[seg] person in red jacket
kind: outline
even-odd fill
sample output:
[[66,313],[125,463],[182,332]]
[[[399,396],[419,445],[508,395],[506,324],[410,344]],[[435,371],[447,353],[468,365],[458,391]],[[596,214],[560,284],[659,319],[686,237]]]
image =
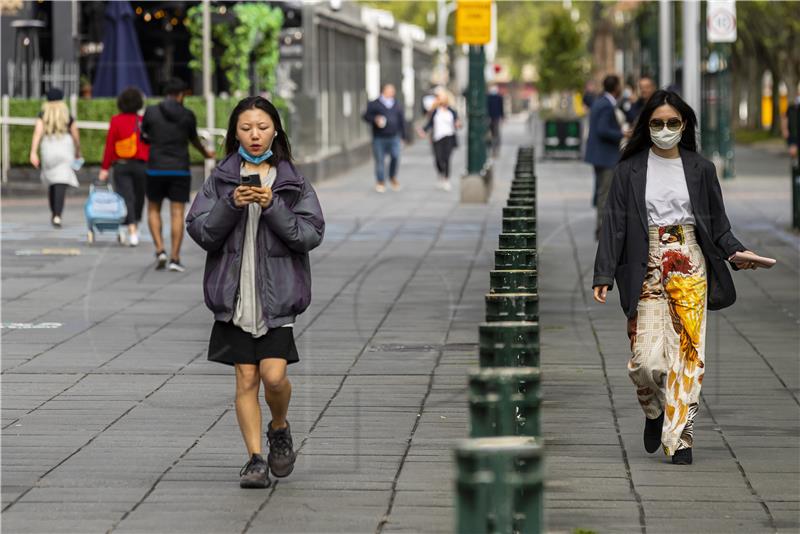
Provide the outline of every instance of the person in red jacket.
[[108,179],[109,169],[113,164],[114,170],[113,177],[115,190],[124,198],[127,209],[126,223],[128,227],[128,236],[127,243],[131,246],[137,246],[139,242],[138,225],[141,220],[144,205],[146,178],[146,165],[149,155],[149,146],[141,141],[141,116],[137,113],[144,107],[144,97],[137,87],[128,87],[119,94],[117,104],[120,113],[111,117],[99,179],[104,182]]

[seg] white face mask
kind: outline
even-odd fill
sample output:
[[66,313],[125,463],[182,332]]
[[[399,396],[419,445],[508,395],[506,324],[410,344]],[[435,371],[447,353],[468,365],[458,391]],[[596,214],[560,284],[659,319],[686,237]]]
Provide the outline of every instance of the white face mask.
[[650,130],[650,136],[653,143],[660,149],[667,150],[674,148],[679,142],[682,136],[682,130],[674,131],[669,130],[666,125],[659,131]]

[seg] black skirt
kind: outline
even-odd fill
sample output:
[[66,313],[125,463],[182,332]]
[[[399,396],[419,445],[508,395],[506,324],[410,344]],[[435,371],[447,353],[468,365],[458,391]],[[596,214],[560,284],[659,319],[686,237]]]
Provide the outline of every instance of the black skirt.
[[294,338],[292,327],[281,327],[270,329],[265,335],[256,338],[230,322],[215,321],[209,343],[208,360],[230,365],[239,364],[251,364],[258,365],[262,359],[271,358],[278,358],[285,359],[289,365],[298,362],[299,357]]

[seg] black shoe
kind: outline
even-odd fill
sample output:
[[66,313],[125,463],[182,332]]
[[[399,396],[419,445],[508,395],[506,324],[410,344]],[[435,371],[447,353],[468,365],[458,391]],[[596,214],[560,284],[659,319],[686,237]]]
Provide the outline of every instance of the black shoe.
[[672,463],[676,465],[692,465],[692,448],[686,448],[677,450],[672,457]]
[[664,416],[664,411],[655,419],[646,418],[646,422],[643,437],[645,450],[649,453],[653,453],[657,451],[661,444],[661,438]]
[[247,489],[259,489],[268,488],[271,484],[268,465],[260,454],[253,454],[250,459],[245,465],[240,472],[240,487]]
[[167,256],[164,251],[156,252],[156,263],[155,270],[164,270],[167,264]]
[[171,259],[168,267],[169,271],[174,272],[183,272],[186,270],[184,266],[180,263],[180,261],[175,259]]
[[283,429],[273,430],[271,421],[268,426],[268,430],[267,435],[269,443],[270,451],[268,455],[268,463],[273,475],[280,478],[287,477],[293,470],[296,458],[296,454],[293,450],[293,442],[289,425],[287,421],[287,427]]

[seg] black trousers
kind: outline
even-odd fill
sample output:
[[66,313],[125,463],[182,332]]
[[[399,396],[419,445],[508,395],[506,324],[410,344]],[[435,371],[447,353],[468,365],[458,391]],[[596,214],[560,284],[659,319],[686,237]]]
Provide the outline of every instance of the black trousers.
[[449,179],[450,169],[450,161],[452,153],[456,146],[456,138],[454,135],[445,137],[433,143],[436,168],[440,175]]
[[114,185],[116,192],[122,196],[126,203],[127,213],[125,224],[138,224],[142,218],[145,197],[146,179],[146,164],[143,160],[120,160],[115,163],[113,176],[114,180]]
[[69,186],[65,184],[54,184],[49,186],[48,191],[48,196],[49,204],[52,216],[61,216],[63,211],[65,201],[66,191]]

